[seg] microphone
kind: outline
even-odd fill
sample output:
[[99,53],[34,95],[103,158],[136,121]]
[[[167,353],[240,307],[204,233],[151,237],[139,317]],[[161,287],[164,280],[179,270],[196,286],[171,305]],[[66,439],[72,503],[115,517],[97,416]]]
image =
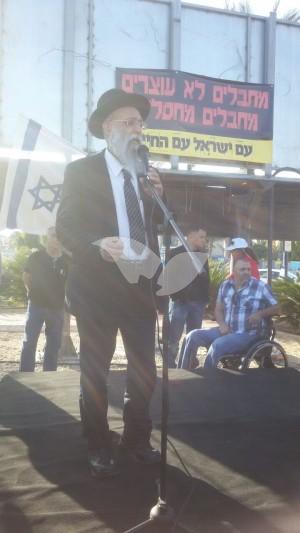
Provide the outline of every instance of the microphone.
[[137,149],[138,163],[139,168],[138,169],[138,177],[146,177],[148,173],[149,167],[149,150],[146,145],[140,144]]

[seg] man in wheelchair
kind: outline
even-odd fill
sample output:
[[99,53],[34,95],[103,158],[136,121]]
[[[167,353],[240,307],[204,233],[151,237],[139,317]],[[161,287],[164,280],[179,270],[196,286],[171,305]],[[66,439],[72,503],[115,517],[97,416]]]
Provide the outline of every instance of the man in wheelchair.
[[206,347],[208,351],[204,364],[204,368],[216,368],[220,360],[226,355],[233,357],[240,352],[244,352],[263,337],[268,326],[267,322],[271,316],[279,314],[279,306],[269,286],[263,282],[251,277],[251,270],[249,262],[244,259],[238,259],[235,263],[233,269],[233,279],[227,279],[221,285],[218,292],[215,310],[215,317],[219,327],[194,330],[187,335],[182,347],[178,367],[189,369],[190,363],[196,355],[200,346]]

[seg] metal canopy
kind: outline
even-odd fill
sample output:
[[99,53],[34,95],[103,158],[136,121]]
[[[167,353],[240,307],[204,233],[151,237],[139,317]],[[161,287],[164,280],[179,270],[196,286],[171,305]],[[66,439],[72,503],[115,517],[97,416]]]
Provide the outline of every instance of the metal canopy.
[[272,232],[274,240],[300,240],[300,179],[281,176],[271,177],[271,178],[245,174],[225,174],[189,171],[170,170],[164,172],[163,177],[169,207],[175,214],[179,225],[183,228],[192,221],[197,221],[211,236],[224,237],[235,235],[243,235],[249,238],[268,239],[270,235],[270,204],[274,195],[274,215]]

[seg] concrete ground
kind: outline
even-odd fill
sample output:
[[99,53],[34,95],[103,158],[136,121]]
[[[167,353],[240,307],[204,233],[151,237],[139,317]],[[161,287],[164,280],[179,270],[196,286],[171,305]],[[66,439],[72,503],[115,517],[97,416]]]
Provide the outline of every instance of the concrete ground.
[[[0,309],[0,376],[4,373],[18,369],[25,319],[25,309]],[[300,370],[300,336],[282,331],[277,331],[276,339],[285,349],[288,355],[289,361],[289,366],[296,368]],[[58,369],[62,370],[67,367],[77,368],[78,364],[79,340],[75,319],[71,316],[71,337],[74,349],[74,353],[65,353],[60,359],[61,364]],[[112,365],[122,366],[126,364],[126,359],[121,336],[119,335],[117,341],[117,346]],[[41,363],[43,355],[44,337],[42,333],[38,342],[37,354],[37,370],[41,370]],[[156,351],[158,367],[161,365],[161,358],[158,345]],[[206,328],[216,325],[210,320],[205,320],[203,326]]]

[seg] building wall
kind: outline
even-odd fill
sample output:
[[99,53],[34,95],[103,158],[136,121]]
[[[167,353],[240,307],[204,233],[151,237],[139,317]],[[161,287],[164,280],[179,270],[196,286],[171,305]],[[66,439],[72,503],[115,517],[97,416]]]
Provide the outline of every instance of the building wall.
[[[87,118],[102,92],[115,85],[115,67],[150,68],[174,68],[193,73],[220,78],[261,83],[269,80],[273,72],[275,83],[274,143],[273,166],[285,166],[300,167],[299,133],[300,83],[300,26],[277,22],[270,42],[266,37],[271,25],[268,18],[250,16],[179,3],[174,0],[0,0],[0,146],[13,146],[18,115],[24,115],[37,121],[55,133],[66,136],[80,150],[98,150],[102,143],[89,137],[86,126]],[[275,69],[272,63],[272,54],[275,49]]]

